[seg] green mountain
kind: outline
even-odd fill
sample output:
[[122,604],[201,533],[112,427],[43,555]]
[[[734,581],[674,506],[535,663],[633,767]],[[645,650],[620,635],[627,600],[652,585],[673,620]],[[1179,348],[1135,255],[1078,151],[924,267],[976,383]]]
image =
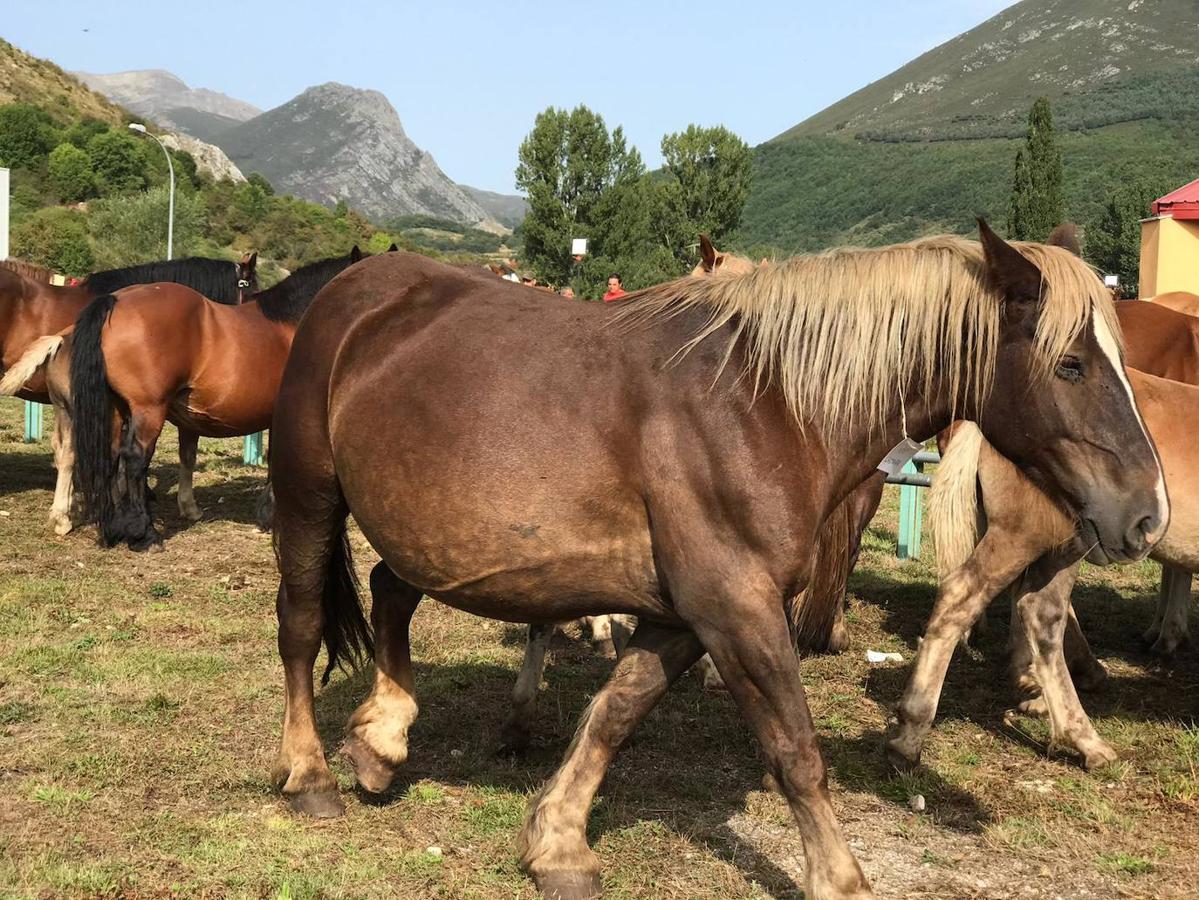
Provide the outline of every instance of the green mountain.
[[754,185],[743,218],[743,242],[791,251],[845,243],[883,243],[941,231],[968,231],[977,212],[1003,222],[1015,155],[1029,107],[1037,96],[1051,97],[1064,159],[1068,215],[1082,222],[1093,219],[1113,186],[1136,178],[1171,187],[1199,176],[1199,3],[1194,0],[1025,0],[822,111],[757,148]]

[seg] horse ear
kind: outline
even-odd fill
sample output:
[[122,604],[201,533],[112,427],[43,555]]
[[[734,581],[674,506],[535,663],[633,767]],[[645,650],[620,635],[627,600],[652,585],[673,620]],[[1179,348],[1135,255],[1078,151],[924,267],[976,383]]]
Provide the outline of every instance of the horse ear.
[[716,251],[707,235],[700,234],[701,263],[704,271],[710,272],[714,269],[717,255]]
[[362,259],[362,252],[356,243],[352,248],[350,254],[350,259],[351,263],[356,263]]
[[1041,271],[1014,247],[998,236],[989,226],[983,218],[979,216],[978,223],[986,270],[993,283],[997,286],[1007,299],[1012,301],[1039,300],[1042,280]]
[[397,252],[399,248],[395,242],[392,242],[388,248],[387,252]]
[[1056,227],[1047,240],[1047,244],[1064,248],[1077,256],[1082,256],[1077,227],[1074,222],[1066,222]]
[[245,263],[248,269],[252,271],[256,270],[256,265],[258,253],[256,251],[250,254]]

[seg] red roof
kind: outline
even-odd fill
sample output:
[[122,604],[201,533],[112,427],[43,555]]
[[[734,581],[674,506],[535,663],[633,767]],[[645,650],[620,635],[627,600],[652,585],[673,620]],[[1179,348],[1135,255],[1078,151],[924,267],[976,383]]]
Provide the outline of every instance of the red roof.
[[1152,205],[1152,215],[1169,215],[1176,219],[1185,220],[1199,220],[1199,179],[1196,180],[1156,200]]

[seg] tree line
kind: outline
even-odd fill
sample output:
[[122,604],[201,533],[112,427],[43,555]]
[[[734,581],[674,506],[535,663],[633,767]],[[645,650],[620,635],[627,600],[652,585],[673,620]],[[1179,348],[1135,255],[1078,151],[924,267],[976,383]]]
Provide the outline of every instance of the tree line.
[[[663,165],[659,171],[648,172],[639,151],[628,144],[621,126],[610,131],[601,116],[582,105],[570,111],[551,107],[540,113],[519,149],[515,184],[528,196],[529,210],[521,229],[523,262],[539,279],[557,287],[570,285],[579,297],[598,298],[610,274],[619,273],[626,288],[636,289],[680,276],[696,265],[698,234],[706,233],[719,245],[737,229],[750,187],[752,154],[744,141],[724,127],[703,128],[695,125],[661,138]],[[587,239],[587,254],[579,261],[572,256],[572,239]]]

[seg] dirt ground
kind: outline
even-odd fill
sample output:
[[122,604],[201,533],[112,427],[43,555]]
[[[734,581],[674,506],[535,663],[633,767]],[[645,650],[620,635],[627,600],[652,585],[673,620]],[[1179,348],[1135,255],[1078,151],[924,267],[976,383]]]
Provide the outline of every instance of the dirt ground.
[[[174,431],[164,435],[153,471],[167,550],[150,556],[97,548],[91,528],[59,539],[44,526],[54,480],[48,443],[22,444],[20,404],[0,400],[0,897],[533,897],[532,885],[517,867],[514,844],[528,798],[559,762],[581,710],[611,667],[570,629],[551,652],[534,746],[522,759],[495,755],[522,646],[524,628],[482,621],[426,601],[414,619],[414,655],[420,710],[403,779],[381,803],[359,797],[346,764],[333,760],[349,809],[344,819],[321,823],[294,818],[268,782],[281,724],[281,673],[274,644],[274,572],[269,537],[255,531],[252,512],[265,472],[240,465],[241,441],[202,441],[196,492],[205,520],[187,527],[176,517]],[[851,651],[804,661],[804,674],[842,825],[880,897],[1050,898],[1199,896],[1199,652],[1189,647],[1167,664],[1148,656],[1138,639],[1150,618],[1158,572],[1155,564],[1087,571],[1075,599],[1080,618],[1112,677],[1106,691],[1082,699],[1121,761],[1095,774],[1046,749],[1046,723],[1005,713],[1017,702],[1005,675],[1006,610],[996,602],[973,649],[956,655],[921,772],[901,777],[888,773],[879,747],[935,594],[928,543],[923,561],[894,559],[897,496],[888,494],[851,586]],[[654,712],[616,762],[595,803],[590,829],[609,897],[732,898],[801,897],[803,859],[798,834],[781,799],[761,789],[758,751],[729,699],[687,676]],[[348,713],[368,692],[368,675],[336,676],[316,699],[325,747],[337,749]],[[868,666],[866,649],[899,652],[905,663]],[[356,561],[364,575],[375,560],[359,536]]]

